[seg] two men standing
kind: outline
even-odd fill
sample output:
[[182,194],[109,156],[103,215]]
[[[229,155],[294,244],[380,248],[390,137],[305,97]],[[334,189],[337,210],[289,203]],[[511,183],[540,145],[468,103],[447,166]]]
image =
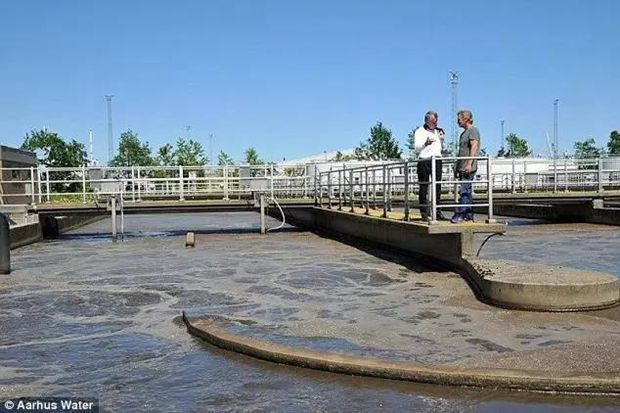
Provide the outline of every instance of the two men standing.
[[[429,220],[430,206],[428,200],[428,193],[429,183],[432,171],[432,157],[435,157],[435,180],[439,183],[442,179],[442,154],[443,142],[445,134],[443,130],[437,126],[438,116],[436,112],[429,111],[425,114],[424,125],[416,129],[414,133],[414,147],[418,154],[418,161],[417,172],[419,184],[419,201],[422,220]],[[457,208],[454,215],[451,219],[451,223],[459,223],[473,220],[473,209],[471,205],[473,201],[472,184],[477,168],[477,159],[458,159],[455,165],[455,175],[461,182],[459,203],[465,205]],[[460,110],[457,115],[457,123],[463,130],[459,139],[459,150],[458,157],[475,157],[479,156],[480,140],[480,134],[477,128],[473,126],[473,116],[470,110]],[[438,201],[441,196],[441,184],[437,183],[436,188],[436,195]],[[444,219],[443,215],[438,210],[436,219]]]

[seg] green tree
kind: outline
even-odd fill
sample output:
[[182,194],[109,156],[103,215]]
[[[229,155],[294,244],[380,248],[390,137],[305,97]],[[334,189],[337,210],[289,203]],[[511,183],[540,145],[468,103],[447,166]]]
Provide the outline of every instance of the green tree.
[[209,161],[208,157],[204,153],[204,149],[201,143],[192,139],[186,140],[183,138],[178,138],[175,154],[176,164],[183,166],[195,166],[206,165]]
[[218,165],[221,166],[228,165],[232,165],[234,164],[234,160],[227,154],[222,150],[221,149],[218,155]]
[[361,142],[359,146],[355,148],[355,157],[359,160],[387,160],[400,158],[402,154],[397,142],[393,139],[391,131],[383,126],[382,122],[377,122],[370,130],[370,135],[365,142]]
[[574,143],[574,158],[579,159],[596,158],[601,155],[602,150],[596,147],[595,140],[592,138],[582,141],[578,141]]
[[520,137],[513,133],[511,133],[506,136],[507,145],[506,149],[503,145],[497,153],[497,157],[515,158],[522,157],[526,157],[532,155],[532,150],[529,145],[526,139]]
[[607,145],[607,151],[609,155],[620,155],[620,133],[615,130],[610,133],[610,137],[608,142]]
[[244,152],[245,158],[245,163],[251,165],[260,165],[264,164],[264,161],[260,159],[259,155],[254,147],[250,147]]
[[[44,130],[34,130],[26,134],[21,149],[37,153],[38,164],[53,168],[54,167],[79,167],[86,164],[87,160],[87,155],[83,144],[73,139],[67,144],[57,133]],[[65,171],[53,171],[49,173],[50,181],[60,181],[77,180],[81,179],[81,175],[77,172]],[[79,188],[81,184],[76,182],[72,183],[51,183],[51,192],[76,192]]]
[[133,166],[148,166],[153,164],[153,160],[151,156],[151,151],[148,142],[144,143],[141,142],[137,134],[131,130],[127,130],[126,132],[121,133],[118,152],[117,154],[110,163],[113,166],[122,166],[126,167]]
[[330,161],[335,162],[345,162],[354,159],[356,159],[355,155],[349,154],[344,154],[340,151],[337,151],[336,156],[331,159]]
[[83,144],[78,142],[73,139],[67,144],[57,133],[44,130],[33,130],[26,134],[21,149],[37,153],[38,164],[50,167],[78,167],[86,164],[87,159],[87,155]]
[[158,153],[156,157],[156,163],[160,166],[175,166],[176,162],[174,148],[171,144],[167,144],[159,148]]

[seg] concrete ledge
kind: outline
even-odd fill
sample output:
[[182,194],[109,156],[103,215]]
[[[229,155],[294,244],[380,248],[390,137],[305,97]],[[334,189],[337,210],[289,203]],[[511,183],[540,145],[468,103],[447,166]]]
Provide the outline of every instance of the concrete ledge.
[[563,311],[578,311],[593,310],[611,307],[620,303],[620,281],[611,274],[592,271],[585,271],[559,266],[551,266],[510,261],[481,259],[462,259],[462,267],[470,277],[476,291],[484,301],[500,307],[529,310],[562,312]]
[[39,241],[43,239],[43,236],[39,222],[35,222],[31,223],[12,226],[10,226],[10,248],[13,249],[18,248],[22,246],[31,244]]
[[473,239],[474,233],[505,232],[505,225],[496,224],[430,225],[426,223],[403,221],[316,207],[309,208],[284,208],[287,222],[313,230],[322,230],[329,233],[338,233],[355,237],[407,252],[424,255],[440,261],[459,265],[462,256],[473,255]]
[[485,368],[469,368],[445,366],[429,366],[418,363],[361,357],[295,348],[279,345],[232,333],[215,325],[211,320],[203,319],[189,320],[184,312],[182,318],[189,333],[221,348],[260,359],[283,364],[337,373],[443,385],[476,387],[525,391],[620,395],[620,375],[598,374],[589,373],[571,374],[543,370],[520,370]]
[[10,226],[10,235],[11,249],[17,248],[37,242],[41,240],[45,237],[55,237],[60,234],[102,219],[106,217],[94,216],[68,216],[54,217],[49,216],[45,217],[39,217],[39,221],[26,224]]
[[534,204],[530,203],[498,204],[494,205],[494,213],[500,215],[524,218],[539,219],[547,220],[557,222],[581,222],[606,225],[620,225],[620,208],[603,207],[603,200],[589,200],[573,203],[560,203]]

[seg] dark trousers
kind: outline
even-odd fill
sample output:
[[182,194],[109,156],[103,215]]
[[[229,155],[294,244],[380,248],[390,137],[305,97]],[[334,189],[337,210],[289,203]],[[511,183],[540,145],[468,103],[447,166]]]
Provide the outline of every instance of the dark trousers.
[[[428,201],[428,192],[429,186],[428,182],[430,181],[432,170],[432,164],[431,159],[418,160],[417,169],[417,174],[420,188],[419,189],[419,197],[420,211],[424,213],[430,213],[430,205]],[[442,159],[435,159],[435,181],[441,181],[442,177]],[[438,202],[441,197],[441,184],[437,183],[436,186],[436,196]]]
[[[459,203],[462,204],[471,205],[473,202],[473,192],[472,183],[468,182],[460,183],[460,196]],[[463,206],[456,208],[456,214],[459,214],[463,216],[473,216],[473,210],[472,206]],[[462,172],[458,172],[458,179],[462,181],[471,181],[474,179],[476,171],[468,173]]]

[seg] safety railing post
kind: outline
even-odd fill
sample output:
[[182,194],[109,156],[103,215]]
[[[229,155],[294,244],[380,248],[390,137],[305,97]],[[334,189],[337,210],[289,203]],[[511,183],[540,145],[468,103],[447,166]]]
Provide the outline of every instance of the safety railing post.
[[180,201],[184,201],[184,179],[183,166],[179,165],[179,199]]
[[51,202],[50,192],[50,183],[49,170],[46,170],[46,202],[49,203]]
[[31,166],[30,170],[30,174],[31,182],[30,186],[31,196],[31,204],[35,205],[35,187],[34,172],[35,168]]
[[327,174],[328,182],[327,181],[328,199],[328,209],[331,209],[332,203],[332,169],[331,166]]
[[598,193],[602,193],[604,192],[603,179],[603,161],[602,157],[599,156],[597,164],[598,164],[597,178],[598,184]]
[[42,172],[38,166],[37,168],[37,173],[38,199],[38,200],[39,205],[42,201]]
[[410,221],[409,194],[409,164],[406,160],[404,163],[404,170],[403,168],[404,176],[404,221]]
[[223,167],[223,184],[224,200],[229,200],[228,191],[228,167],[229,166],[225,165]]
[[567,192],[568,192],[568,188],[569,184],[568,180],[569,180],[568,170],[567,159],[564,159],[564,171],[565,187],[564,191]]
[[86,202],[86,169],[85,165],[82,165],[82,203],[85,204]]
[[136,168],[137,177],[136,181],[137,185],[137,202],[141,202],[141,193],[142,189],[141,188],[142,184],[141,175],[141,171],[139,167]]
[[430,194],[431,192],[431,223],[437,222],[437,202],[436,179],[436,173],[437,175],[436,166],[436,157],[432,155],[431,160],[431,171],[430,180],[429,184],[431,189]]
[[513,158],[511,163],[512,165],[512,182],[511,180],[512,192],[513,194],[516,193],[516,166],[515,159]]
[[262,235],[266,234],[265,213],[265,198],[263,194],[260,194],[260,232]]
[[132,198],[132,202],[134,202],[134,204],[136,200],[135,193],[135,170],[135,166],[132,166],[131,169],[131,186]]
[[368,166],[366,166],[364,171],[365,179],[365,183],[364,181],[365,187],[364,191],[365,197],[365,215],[369,215],[369,205],[370,201],[369,196],[369,170]]
[[381,184],[382,189],[383,199],[383,211],[382,216],[387,219],[387,202],[388,204],[387,197],[387,169],[386,165],[383,165],[382,170],[382,186]]
[[388,195],[387,200],[387,211],[390,212],[392,211],[392,168],[388,168],[387,173],[387,191]]
[[116,195],[113,195],[110,200],[111,204],[111,216],[112,232],[112,236],[115,241],[117,237],[117,230],[116,209]]
[[488,217],[486,221],[488,223],[495,223],[496,221],[493,215],[493,183],[491,177],[492,166],[492,162],[491,157],[487,157],[487,185],[488,207]]
[[350,190],[349,197],[350,195],[350,212],[354,212],[354,184],[353,186],[354,180],[354,172],[352,168],[349,172],[350,174],[349,188]]
[[[557,171],[557,158],[558,157],[554,156],[553,169],[554,167],[554,185],[553,192],[556,193],[557,193],[557,189],[558,187],[557,182],[558,178]],[[525,162],[524,165],[525,167]],[[526,190],[525,192],[527,192]]]
[[342,204],[343,186],[343,178],[342,180],[343,175],[344,175],[342,170],[339,170],[338,173],[338,210],[342,210]]
[[270,193],[271,198],[274,199],[274,169],[273,165],[271,165],[270,170],[270,184],[271,188]]
[[376,210],[377,208],[376,189],[376,170],[377,169],[373,168],[372,173],[372,184],[373,204],[373,210]]

